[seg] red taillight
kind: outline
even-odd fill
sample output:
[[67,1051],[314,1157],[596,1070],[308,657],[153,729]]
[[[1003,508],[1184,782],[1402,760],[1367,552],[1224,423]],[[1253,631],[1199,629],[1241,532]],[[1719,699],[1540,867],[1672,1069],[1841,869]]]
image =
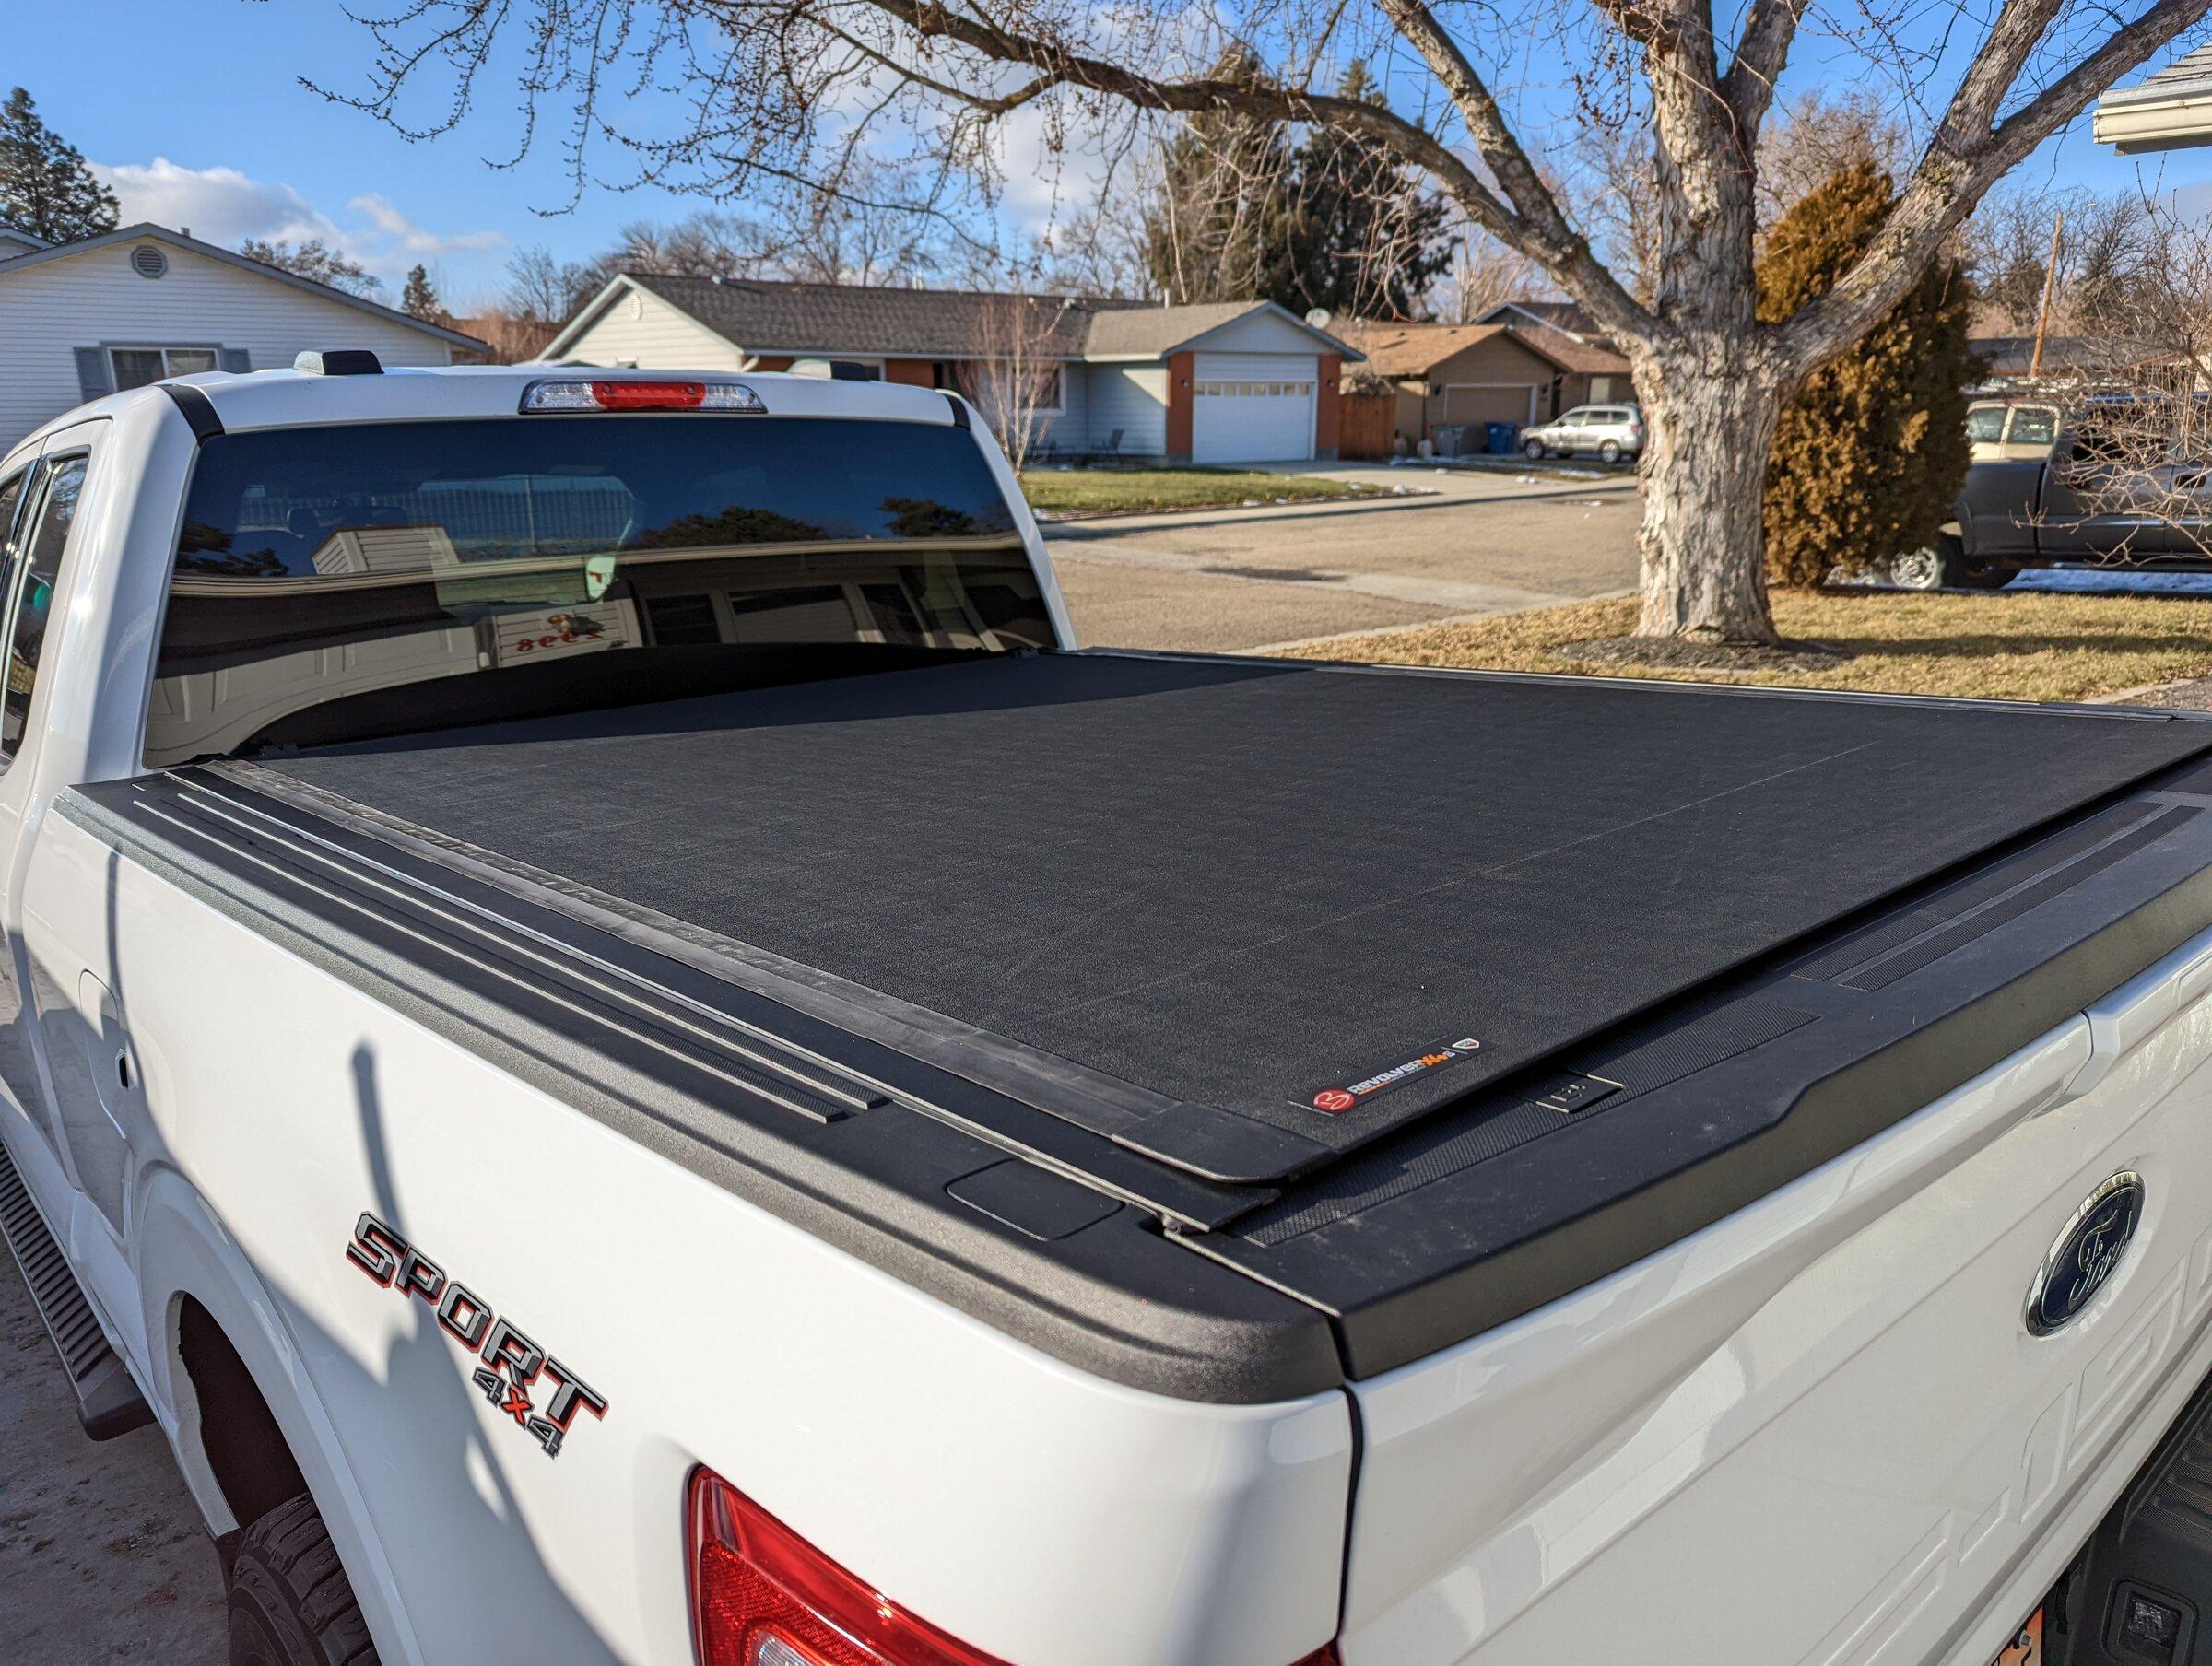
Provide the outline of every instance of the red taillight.
[[[997,1657],[974,1649],[901,1608],[818,1551],[710,1471],[695,1471],[688,1491],[687,1550],[690,1572],[693,1630],[700,1666],[1008,1666]],[[1291,1666],[1342,1666],[1336,1645],[1332,1642]]]
[[692,1478],[688,1511],[688,1547],[694,1632],[700,1666],[1006,1666],[912,1615],[826,1557],[712,1472],[701,1469]]
[[649,409],[692,409],[705,403],[706,384],[694,381],[594,381],[590,384],[594,400],[603,411],[627,411]]

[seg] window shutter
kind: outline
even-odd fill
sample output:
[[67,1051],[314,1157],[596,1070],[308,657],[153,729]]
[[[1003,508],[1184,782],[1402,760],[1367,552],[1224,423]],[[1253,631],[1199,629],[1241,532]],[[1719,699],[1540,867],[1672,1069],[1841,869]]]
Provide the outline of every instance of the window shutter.
[[74,348],[74,352],[82,399],[88,401],[99,398],[115,391],[109,358],[104,349],[96,346]]
[[249,351],[243,348],[218,347],[218,368],[224,372],[247,373],[252,369]]

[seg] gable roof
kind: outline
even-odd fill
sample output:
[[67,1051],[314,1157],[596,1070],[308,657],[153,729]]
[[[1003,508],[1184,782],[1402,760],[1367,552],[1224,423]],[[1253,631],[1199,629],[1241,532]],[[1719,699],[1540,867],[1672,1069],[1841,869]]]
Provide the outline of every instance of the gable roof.
[[1454,325],[1426,323],[1363,323],[1345,325],[1345,333],[1365,356],[1370,369],[1387,378],[1423,378],[1433,368],[1483,342],[1504,338],[1561,370],[1570,370],[1549,342],[1532,339],[1529,334],[1498,323]]
[[1095,358],[1163,357],[1191,346],[1218,331],[1253,316],[1272,316],[1311,337],[1324,351],[1335,351],[1351,359],[1362,357],[1349,342],[1318,328],[1276,302],[1257,299],[1230,302],[1123,307],[1093,315],[1087,355]]
[[[29,252],[41,251],[52,246],[49,241],[5,220],[0,220],[0,241],[23,243]],[[18,256],[0,256],[0,259],[13,259]]]
[[0,280],[47,263],[73,258],[126,242],[154,241],[197,254],[265,279],[289,286],[470,350],[484,350],[485,342],[329,286],[251,259],[243,255],[146,221],[93,237],[53,245],[0,262]]
[[629,288],[640,289],[671,305],[732,346],[745,352],[958,358],[973,357],[989,336],[996,310],[1011,303],[1038,308],[1047,320],[1044,353],[1066,359],[1160,358],[1255,312],[1277,314],[1331,351],[1348,352],[1345,345],[1271,302],[1257,300],[1188,306],[1165,306],[1104,298],[865,286],[627,272],[616,277],[566,323],[540,356],[560,358]]
[[1580,303],[1569,300],[1539,299],[1518,299],[1501,303],[1484,314],[1479,322],[1507,323],[1514,322],[1512,315],[1575,337],[1594,341],[1603,337],[1603,333]]

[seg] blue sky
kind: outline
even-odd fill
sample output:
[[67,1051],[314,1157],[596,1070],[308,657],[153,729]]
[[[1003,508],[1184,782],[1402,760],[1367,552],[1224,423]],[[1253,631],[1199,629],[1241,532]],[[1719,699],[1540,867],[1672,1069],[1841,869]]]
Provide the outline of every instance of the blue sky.
[[[496,290],[503,263],[515,247],[544,242],[567,258],[586,255],[609,243],[619,225],[637,217],[675,217],[701,205],[665,192],[592,190],[571,211],[546,217],[570,198],[559,156],[548,150],[511,171],[488,164],[513,138],[507,86],[492,81],[461,132],[414,145],[370,116],[329,103],[299,83],[302,74],[357,88],[371,52],[368,35],[327,0],[81,0],[76,5],[19,7],[11,18],[6,79],[28,87],[46,120],[103,170],[123,197],[126,217],[155,218],[229,246],[249,236],[322,235],[346,248],[393,286],[419,259],[440,275],[449,301],[463,303]],[[2026,166],[2034,177],[2117,190],[2137,180],[2137,166],[2091,145],[2086,117]],[[2164,158],[2161,185],[2212,203],[2212,149]]]

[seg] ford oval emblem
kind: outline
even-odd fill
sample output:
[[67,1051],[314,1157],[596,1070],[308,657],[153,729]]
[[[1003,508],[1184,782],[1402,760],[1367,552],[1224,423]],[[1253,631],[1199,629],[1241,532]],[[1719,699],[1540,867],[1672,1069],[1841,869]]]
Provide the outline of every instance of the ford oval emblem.
[[2032,1285],[2025,1312],[2029,1332],[2039,1336],[2053,1333],[2081,1314],[2118,1267],[2139,1224],[2146,1194],[2142,1176],[2133,1171],[2121,1171],[2103,1181],[2077,1210],[2051,1249]]

